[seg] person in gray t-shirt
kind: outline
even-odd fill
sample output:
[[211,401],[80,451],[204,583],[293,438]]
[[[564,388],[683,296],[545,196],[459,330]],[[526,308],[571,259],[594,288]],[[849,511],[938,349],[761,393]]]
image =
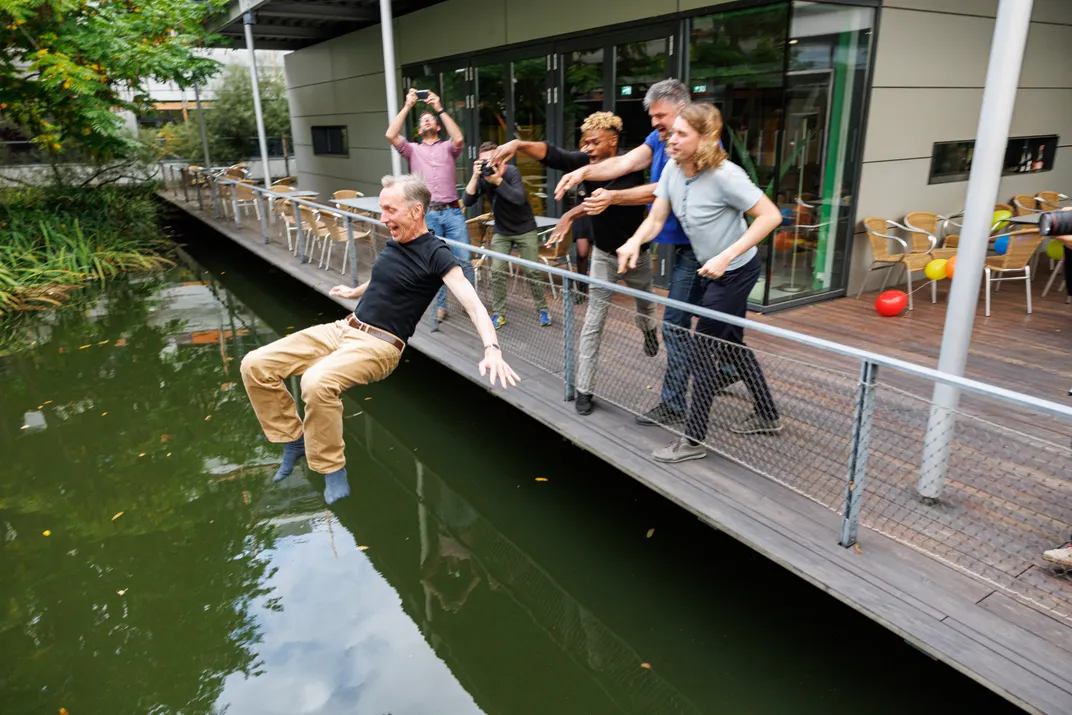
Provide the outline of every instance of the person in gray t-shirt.
[[[667,147],[675,162],[666,166],[656,189],[656,200],[646,220],[630,240],[618,250],[620,271],[635,264],[641,246],[657,236],[672,209],[702,265],[698,271],[704,280],[701,302],[703,307],[744,318],[748,299],[761,271],[755,246],[783,221],[779,209],[752,183],[741,168],[729,162],[719,144],[722,122],[720,112],[709,104],[689,104],[675,121]],[[742,327],[703,317],[696,325],[696,333],[711,336],[692,340],[691,358],[694,369],[694,388],[685,430],[687,436],[652,454],[657,461],[678,462],[707,456],[702,445],[714,396],[736,378],[744,381],[755,403],[755,413],[729,429],[739,434],[775,433],[782,430],[779,414],[756,357],[744,344]],[[734,379],[719,369],[720,361],[735,368]],[[755,218],[750,227],[744,219],[746,213]]]

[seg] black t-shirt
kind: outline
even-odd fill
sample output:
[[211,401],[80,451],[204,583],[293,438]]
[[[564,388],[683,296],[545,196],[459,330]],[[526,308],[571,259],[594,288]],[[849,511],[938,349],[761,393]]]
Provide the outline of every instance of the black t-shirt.
[[[606,252],[613,253],[635,233],[646,216],[646,207],[642,205],[632,206],[615,206],[609,207],[600,214],[585,217],[589,225],[582,224],[582,230],[586,230],[592,235],[584,236],[575,228],[574,235],[592,239],[597,247]],[[568,172],[590,164],[589,156],[583,152],[568,152],[547,143],[544,164],[552,168]],[[635,171],[609,181],[586,181],[581,184],[583,195],[590,195],[598,189],[617,190],[632,188],[648,184],[643,171]],[[648,249],[648,244],[644,244],[644,249]]]
[[389,239],[373,265],[369,284],[354,312],[358,319],[368,324],[390,332],[404,341],[408,341],[421,317],[443,283],[442,278],[458,263],[447,244],[429,232],[405,244]]

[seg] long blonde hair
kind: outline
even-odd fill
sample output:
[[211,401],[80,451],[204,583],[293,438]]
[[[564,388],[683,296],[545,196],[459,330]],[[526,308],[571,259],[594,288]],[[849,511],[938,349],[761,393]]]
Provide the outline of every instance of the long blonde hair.
[[698,147],[692,161],[699,172],[707,168],[716,169],[728,158],[728,154],[719,144],[723,123],[722,116],[719,110],[712,105],[703,103],[690,103],[681,110],[679,116],[687,122],[700,136]]

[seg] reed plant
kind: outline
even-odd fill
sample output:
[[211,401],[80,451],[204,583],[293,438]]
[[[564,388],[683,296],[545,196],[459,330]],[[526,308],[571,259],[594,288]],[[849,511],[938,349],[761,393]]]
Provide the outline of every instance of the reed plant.
[[166,236],[150,187],[103,187],[80,189],[49,187],[4,192],[0,197],[0,316],[20,311],[48,309],[62,304],[74,290],[91,282],[105,283],[128,271],[145,272],[159,270],[173,263],[166,257],[172,245]]

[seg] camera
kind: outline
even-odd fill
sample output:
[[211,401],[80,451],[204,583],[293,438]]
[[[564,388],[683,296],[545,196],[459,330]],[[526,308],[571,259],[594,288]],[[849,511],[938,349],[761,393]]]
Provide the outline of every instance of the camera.
[[417,99],[421,101],[427,100],[430,90],[417,90],[416,95]]
[[1068,235],[1072,234],[1072,211],[1052,211],[1042,213],[1039,218],[1039,234],[1042,236],[1047,236]]
[[491,162],[487,160],[483,160],[481,168],[481,176],[488,177],[494,175],[496,170],[496,165]]

